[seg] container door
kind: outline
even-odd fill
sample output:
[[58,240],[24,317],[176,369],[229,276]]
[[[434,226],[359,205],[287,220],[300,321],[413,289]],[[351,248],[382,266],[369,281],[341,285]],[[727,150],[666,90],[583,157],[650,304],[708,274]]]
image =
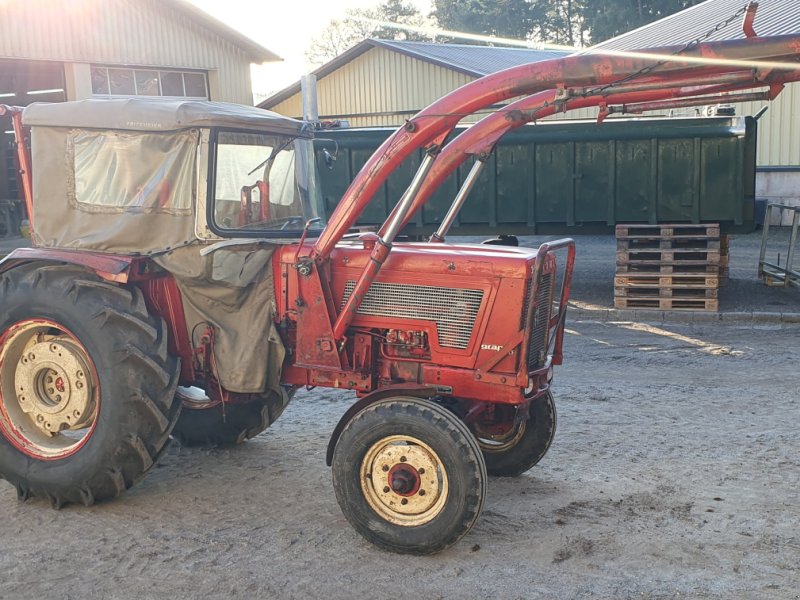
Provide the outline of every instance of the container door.
[[659,222],[693,222],[698,188],[695,176],[696,160],[695,139],[663,139],[659,143],[658,186],[658,205],[657,210]]
[[616,170],[615,221],[623,223],[634,222],[644,222],[655,221],[655,183],[657,175],[656,166],[653,160],[653,147],[655,142],[650,140],[618,140],[616,144]]
[[575,153],[575,205],[574,222],[579,223],[607,222],[609,216],[609,205],[613,205],[614,191],[613,142],[600,141],[602,142],[580,142],[576,144]]
[[574,195],[573,174],[573,143],[546,143],[536,145],[535,153],[536,191],[535,201],[536,205],[535,215],[537,223],[563,223],[574,224],[573,220],[568,222],[568,212],[572,212]]
[[497,161],[497,176],[496,209],[497,221],[502,224],[516,224],[523,225],[527,223],[529,203],[534,200],[530,197],[532,178],[532,150],[531,146],[515,145],[499,146],[496,151]]

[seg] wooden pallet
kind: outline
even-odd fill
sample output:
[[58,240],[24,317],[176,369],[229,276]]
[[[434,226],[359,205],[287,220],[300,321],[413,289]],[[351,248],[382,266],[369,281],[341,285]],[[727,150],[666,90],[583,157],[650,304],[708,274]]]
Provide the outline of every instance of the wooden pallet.
[[642,309],[665,310],[693,310],[718,311],[719,303],[718,299],[697,299],[675,298],[646,298],[625,297],[623,298],[614,298],[615,309]]
[[723,262],[720,250],[672,249],[674,250],[637,250],[617,251],[616,256],[617,265],[640,264],[708,264],[719,265]]
[[674,264],[648,263],[641,263],[617,265],[617,276],[633,274],[656,274],[681,276],[699,274],[717,275],[720,270],[720,265],[702,263],[694,264],[684,263]]
[[644,251],[675,250],[698,251],[718,250],[722,251],[721,239],[693,239],[671,238],[629,238],[629,239],[617,239],[617,251]]
[[648,287],[636,286],[634,287],[615,287],[615,298],[631,298],[635,297],[640,299],[659,298],[690,299],[718,298],[718,287],[708,288],[685,288],[663,287]]
[[719,224],[667,224],[661,225],[639,224],[622,224],[616,226],[616,235],[617,239],[644,238],[672,238],[697,239],[720,238],[720,228]]
[[615,286],[620,287],[653,287],[676,288],[694,289],[699,288],[711,288],[718,287],[720,282],[719,277],[716,273],[702,273],[681,273],[675,274],[647,273],[634,273],[618,274],[615,278]]

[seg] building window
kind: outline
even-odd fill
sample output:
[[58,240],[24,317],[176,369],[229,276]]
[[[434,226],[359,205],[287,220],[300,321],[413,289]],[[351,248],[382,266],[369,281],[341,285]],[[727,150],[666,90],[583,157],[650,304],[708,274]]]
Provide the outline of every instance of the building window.
[[206,74],[202,72],[124,68],[93,65],[91,69],[92,91],[94,96],[157,96],[187,98],[208,99],[208,87]]

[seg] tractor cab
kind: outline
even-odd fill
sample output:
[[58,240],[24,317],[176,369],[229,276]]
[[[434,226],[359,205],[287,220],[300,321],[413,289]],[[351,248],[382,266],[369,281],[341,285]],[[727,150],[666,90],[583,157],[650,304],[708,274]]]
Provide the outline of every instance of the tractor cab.
[[228,237],[292,240],[300,236],[306,223],[312,220],[312,235],[322,227],[321,197],[316,182],[311,130],[304,123],[256,108],[213,102],[155,99],[104,99],[52,104],[32,104],[23,111],[23,123],[31,129],[34,199],[33,204],[34,244],[39,247],[98,251],[127,255],[150,255],[199,242],[217,241]]

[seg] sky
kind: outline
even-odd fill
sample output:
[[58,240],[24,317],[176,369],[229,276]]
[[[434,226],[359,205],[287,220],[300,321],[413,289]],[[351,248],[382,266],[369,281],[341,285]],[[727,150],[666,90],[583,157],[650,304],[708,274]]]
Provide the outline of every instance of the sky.
[[[371,8],[381,4],[380,0],[263,0],[257,3],[250,0],[188,0],[217,19],[232,27],[283,58],[284,62],[253,66],[253,86],[257,101],[299,80],[300,76],[314,69],[305,61],[304,52],[311,41],[322,32],[332,19],[342,18],[349,8]],[[431,0],[411,0],[425,14],[431,11]]]

